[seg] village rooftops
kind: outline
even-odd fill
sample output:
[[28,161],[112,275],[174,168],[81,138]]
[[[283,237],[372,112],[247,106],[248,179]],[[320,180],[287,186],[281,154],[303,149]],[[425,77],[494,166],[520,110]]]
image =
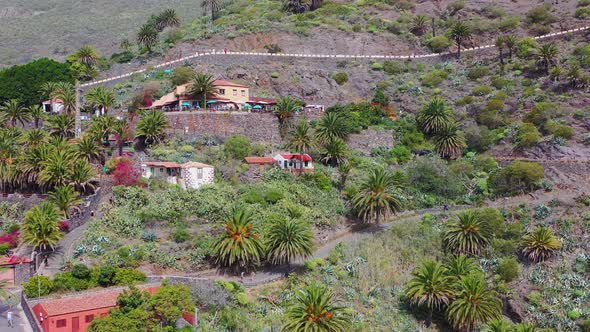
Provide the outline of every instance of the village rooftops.
[[259,164],[261,165],[268,164],[270,165],[276,163],[276,160],[272,157],[266,157],[248,156],[250,157],[245,157],[245,161],[249,164]]
[[147,166],[151,167],[172,168],[213,168],[213,166],[207,164],[196,162],[189,162],[181,164],[180,164],[173,162],[168,162],[153,161],[143,163]]
[[[281,154],[281,156],[285,159],[291,160],[292,159],[299,160],[301,159],[301,155],[299,154]],[[308,154],[304,154],[303,156],[303,160],[308,162],[314,160]]]

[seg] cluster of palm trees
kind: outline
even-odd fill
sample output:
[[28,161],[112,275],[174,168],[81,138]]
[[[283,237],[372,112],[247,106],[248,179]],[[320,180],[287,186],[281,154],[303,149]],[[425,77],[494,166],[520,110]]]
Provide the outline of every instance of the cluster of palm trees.
[[461,155],[463,150],[466,146],[465,138],[456,121],[454,112],[443,98],[439,96],[434,96],[419,112],[416,119],[418,125],[424,134],[432,138],[437,151],[443,158],[452,159]]
[[151,54],[153,46],[157,45],[159,38],[159,33],[163,31],[167,27],[176,27],[180,26],[180,17],[174,9],[168,9],[157,15],[152,15],[145,24],[142,25],[139,30],[137,36],[137,42],[145,47]]
[[245,209],[235,209],[226,224],[225,231],[213,245],[217,265],[224,267],[228,267],[243,271],[254,267],[265,261],[275,265],[290,264],[294,259],[310,257],[313,252],[314,245],[314,236],[310,225],[301,219],[295,214],[290,214],[275,224],[262,235],[254,225],[255,221],[252,211]]
[[7,101],[0,105],[0,122],[8,124],[15,128],[19,122],[23,128],[27,122],[34,120],[35,129],[39,127],[39,123],[44,117],[44,112],[43,108],[39,105],[35,105],[30,107],[26,107],[17,99],[12,99]]

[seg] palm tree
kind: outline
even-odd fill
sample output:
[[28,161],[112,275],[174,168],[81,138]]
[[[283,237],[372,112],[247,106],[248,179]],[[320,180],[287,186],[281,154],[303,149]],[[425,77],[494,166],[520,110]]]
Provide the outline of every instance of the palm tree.
[[262,242],[253,226],[253,216],[250,210],[240,209],[242,210],[234,210],[231,217],[227,221],[225,231],[219,239],[214,243],[213,248],[216,258],[216,263],[222,266],[240,268],[245,268],[259,263],[263,252],[263,246]]
[[306,1],[305,3],[301,0],[285,0],[283,5],[283,9],[288,12],[295,14],[298,14],[303,13],[309,10],[310,10],[310,4]]
[[412,22],[410,30],[415,34],[419,36],[422,36],[426,30],[428,22],[429,21],[427,16],[425,15],[416,15],[412,20]]
[[427,134],[434,134],[442,129],[447,123],[454,122],[454,114],[451,108],[447,104],[444,98],[435,95],[424,107],[422,107],[417,116],[417,122],[422,131]]
[[345,186],[346,186],[346,182],[350,173],[352,169],[352,165],[347,161],[343,161],[338,167],[338,172],[340,176],[340,181],[339,186],[340,184],[340,190],[344,190]]
[[77,108],[77,97],[74,85],[66,82],[57,82],[57,88],[52,99],[61,99],[63,106],[63,111],[67,114],[74,114]]
[[506,35],[504,38],[504,44],[507,49],[508,49],[509,53],[509,58],[512,59],[514,49],[516,48],[518,40],[516,36],[514,35]]
[[471,39],[471,31],[470,27],[466,24],[462,22],[456,22],[451,28],[450,35],[453,40],[457,46],[457,57],[460,57],[461,47],[464,41]]
[[443,234],[443,243],[446,250],[454,253],[474,256],[479,255],[484,248],[491,242],[491,231],[488,224],[484,222],[475,211],[468,210],[458,214],[457,219],[449,221]]
[[156,144],[160,142],[165,133],[165,131],[168,125],[167,121],[166,116],[162,111],[156,110],[148,110],[142,117],[139,121],[136,127],[136,137],[143,141],[147,145]]
[[163,30],[167,27],[176,27],[180,26],[180,18],[177,13],[174,9],[165,9],[156,19],[156,28],[159,32]]
[[116,97],[113,91],[105,88],[101,86],[94,86],[86,95],[86,100],[94,107],[100,109],[100,115],[107,115],[109,109],[116,104]]
[[25,132],[24,133],[21,140],[24,145],[27,146],[34,146],[47,142],[48,135],[47,131],[40,129],[32,129]]
[[82,203],[78,193],[70,186],[56,186],[48,195],[48,200],[54,204],[61,212],[66,219],[70,219],[70,211],[75,210],[80,211],[79,205]]
[[55,149],[48,157],[48,159],[42,162],[42,168],[38,176],[38,184],[44,185],[52,187],[59,186],[64,186],[70,183],[69,182],[71,173],[71,166],[75,158],[71,150],[67,150]]
[[31,145],[26,149],[25,153],[21,155],[21,159],[19,163],[19,167],[21,172],[21,177],[22,181],[28,185],[38,183],[38,176],[43,167],[43,163],[47,160],[52,152],[52,146],[46,143],[40,143],[42,144]]
[[375,220],[377,224],[390,213],[394,213],[400,211],[402,207],[402,200],[400,196],[392,191],[400,185],[399,181],[384,169],[379,167],[372,170],[367,179],[361,183],[359,191],[352,200],[352,203],[357,212],[359,217],[366,221]]
[[92,46],[88,45],[84,45],[73,54],[74,58],[80,63],[84,65],[89,68],[94,67],[97,63],[100,56],[97,50]]
[[332,167],[336,167],[344,161],[347,151],[347,147],[344,141],[338,137],[334,139],[330,140],[325,143],[321,152],[322,156],[322,161],[329,163]]
[[528,259],[534,262],[543,261],[548,258],[557,250],[561,248],[561,242],[555,235],[552,229],[542,226],[536,228],[531,232],[525,235],[523,239],[523,245],[522,254]]
[[12,99],[5,102],[4,104],[0,105],[0,112],[4,112],[5,121],[10,121],[13,127],[17,126],[16,125],[19,121],[24,128],[24,122],[30,121],[31,117],[28,108],[21,105],[19,99]]
[[124,144],[128,141],[132,140],[134,136],[132,131],[129,125],[129,122],[125,120],[117,120],[113,128],[113,132],[116,138],[119,155],[122,157]]
[[101,148],[94,138],[90,135],[85,134],[80,138],[76,140],[76,157],[83,160],[88,162],[99,161],[101,160]]
[[350,130],[347,126],[346,121],[342,115],[336,112],[327,112],[320,120],[317,126],[316,132],[316,136],[320,141],[325,143],[338,138],[346,142],[350,134]]
[[314,10],[320,8],[322,6],[323,2],[323,0],[311,0],[310,9],[310,10]]
[[482,332],[511,332],[512,328],[510,322],[504,319],[495,319],[490,321],[486,324],[486,325],[482,327]]
[[213,77],[211,75],[200,73],[196,74],[191,83],[189,91],[189,94],[196,98],[200,98],[201,102],[201,106],[204,110],[207,105],[207,99],[209,96],[214,97],[214,95],[218,93],[219,89],[215,86]]
[[456,298],[449,306],[447,312],[447,317],[450,324],[456,329],[468,332],[474,331],[478,326],[491,320],[501,317],[502,313],[501,303],[498,296],[495,291],[488,289],[484,276],[480,273],[472,273],[458,281],[457,286]]
[[459,129],[458,124],[454,122],[450,122],[445,124],[438,132],[436,132],[433,138],[435,147],[437,151],[441,156],[442,158],[449,159],[453,159],[461,155],[463,150],[467,145],[463,133]]
[[220,0],[204,0],[201,4],[201,6],[204,11],[205,14],[209,16],[210,20],[209,22],[210,26],[208,27],[212,28],[213,24],[217,16],[217,13],[221,10],[223,6],[223,2]]
[[140,27],[137,37],[137,42],[141,45],[145,46],[150,54],[152,51],[152,47],[156,45],[158,41],[159,37],[158,32],[156,28],[153,24],[147,23]]
[[70,182],[69,185],[74,186],[75,189],[81,192],[87,192],[90,188],[90,190],[94,191],[95,187],[91,181],[96,174],[96,172],[90,164],[84,160],[78,159],[72,164],[71,169],[71,173],[69,177]]
[[301,120],[299,124],[290,132],[290,136],[287,145],[289,148],[294,149],[299,152],[300,159],[299,160],[299,174],[303,175],[304,157],[307,151],[309,151],[314,144],[311,133],[310,132],[310,128],[306,121]]
[[115,127],[118,120],[112,116],[103,116],[94,118],[89,126],[88,133],[90,133],[95,140],[101,140],[104,145],[109,144],[109,136],[113,131]]
[[478,264],[473,260],[475,259],[462,255],[450,255],[445,261],[446,272],[449,277],[451,281],[456,282],[467,275],[475,271],[480,271]]
[[298,102],[294,99],[288,96],[279,99],[274,109],[274,112],[278,119],[279,125],[279,130],[282,138],[284,139],[290,125],[290,121],[299,108]]
[[293,259],[298,258],[306,258],[312,255],[314,244],[314,236],[312,231],[310,225],[300,220],[288,219],[283,219],[272,226],[268,233],[266,247],[269,261],[276,265],[285,264],[290,264]]
[[307,285],[303,290],[300,290],[293,305],[288,308],[285,314],[285,320],[282,329],[286,331],[301,332],[311,331],[318,332],[341,332],[349,330],[351,322],[351,318],[349,312],[343,307],[334,304],[333,295],[326,287],[315,283]]
[[542,45],[538,48],[536,53],[538,58],[537,63],[538,65],[543,67],[546,73],[549,73],[549,68],[556,63],[556,58],[559,53],[558,49],[555,43],[549,43]]
[[49,81],[44,83],[43,83],[40,88],[40,92],[45,96],[50,99],[53,99],[57,92],[59,88],[59,84],[57,82]]
[[73,116],[69,114],[60,114],[58,115],[54,115],[47,118],[47,126],[51,135],[69,138],[74,137],[75,131],[74,133],[75,120]]
[[504,56],[503,52],[505,45],[506,47],[505,38],[506,40],[505,36],[498,36],[495,41],[495,46],[498,48],[499,52],[500,63],[503,65],[504,65]]
[[428,311],[428,316],[425,323],[427,327],[431,325],[434,310],[440,310],[449,304],[453,297],[453,292],[451,279],[446,273],[446,268],[440,263],[432,261],[425,261],[412,273],[412,277],[407,286],[406,295],[412,304],[426,307]]
[[515,324],[513,329],[509,331],[514,332],[537,332],[539,331],[533,324],[525,322],[520,323],[516,324]]
[[40,204],[33,207],[25,213],[24,217],[23,236],[23,242],[43,251],[50,249],[54,250],[55,246],[63,236],[63,234],[58,227],[58,222],[60,219],[60,215],[58,210],[54,204],[48,201],[45,201]]
[[39,128],[39,124],[40,120],[44,119],[46,114],[45,115],[45,111],[41,105],[33,105],[28,108],[29,113],[34,122],[34,124],[35,128]]

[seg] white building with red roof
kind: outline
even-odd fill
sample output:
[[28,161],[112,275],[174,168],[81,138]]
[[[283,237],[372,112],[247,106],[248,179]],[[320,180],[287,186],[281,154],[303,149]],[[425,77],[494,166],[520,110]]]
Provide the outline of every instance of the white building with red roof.
[[142,177],[149,179],[154,178],[159,178],[164,180],[168,183],[178,185],[184,189],[190,188],[197,189],[205,185],[212,184],[214,183],[214,166],[196,162],[189,162],[181,164],[173,162],[164,162],[154,161],[152,162],[146,162],[141,165],[142,171]]
[[278,167],[287,171],[296,173],[301,171],[301,166],[304,173],[309,173],[314,171],[313,158],[307,154],[303,154],[303,161],[301,160],[302,158],[301,154],[284,153],[286,154],[277,154],[274,158]]

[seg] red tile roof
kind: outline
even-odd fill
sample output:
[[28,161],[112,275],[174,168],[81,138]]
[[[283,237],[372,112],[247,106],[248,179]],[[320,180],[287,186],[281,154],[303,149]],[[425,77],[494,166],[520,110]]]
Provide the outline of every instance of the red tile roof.
[[17,264],[24,263],[28,263],[32,262],[32,260],[26,257],[20,257],[12,256],[10,257],[0,257],[0,266],[14,265]]
[[248,88],[248,86],[232,82],[223,80],[216,80],[212,83],[216,86],[228,86],[233,87]]
[[273,164],[277,161],[272,157],[264,157],[248,156],[250,157],[245,157],[245,161],[249,164]]
[[181,166],[180,164],[173,162],[163,162],[155,161],[153,162],[146,162],[145,165],[150,166],[156,167],[171,168],[180,168]]
[[248,101],[249,104],[276,104],[276,99],[272,98],[253,97],[250,97],[250,98]]
[[[61,298],[43,299],[41,301],[37,306],[41,306],[50,317],[78,312],[91,311],[97,309],[115,307],[117,304],[117,297],[125,290],[129,290],[128,286],[123,288],[109,289],[104,291],[92,292],[84,292],[71,296]],[[154,286],[150,287],[146,285],[137,287],[141,290],[147,290],[151,293],[155,291],[158,287]]]
[[213,166],[207,164],[196,162],[186,162],[188,163],[181,164],[180,167],[183,168],[213,168]]
[[[281,154],[282,157],[286,159],[293,159],[300,160],[300,154]],[[304,154],[304,161],[311,161],[313,160],[308,154]]]

